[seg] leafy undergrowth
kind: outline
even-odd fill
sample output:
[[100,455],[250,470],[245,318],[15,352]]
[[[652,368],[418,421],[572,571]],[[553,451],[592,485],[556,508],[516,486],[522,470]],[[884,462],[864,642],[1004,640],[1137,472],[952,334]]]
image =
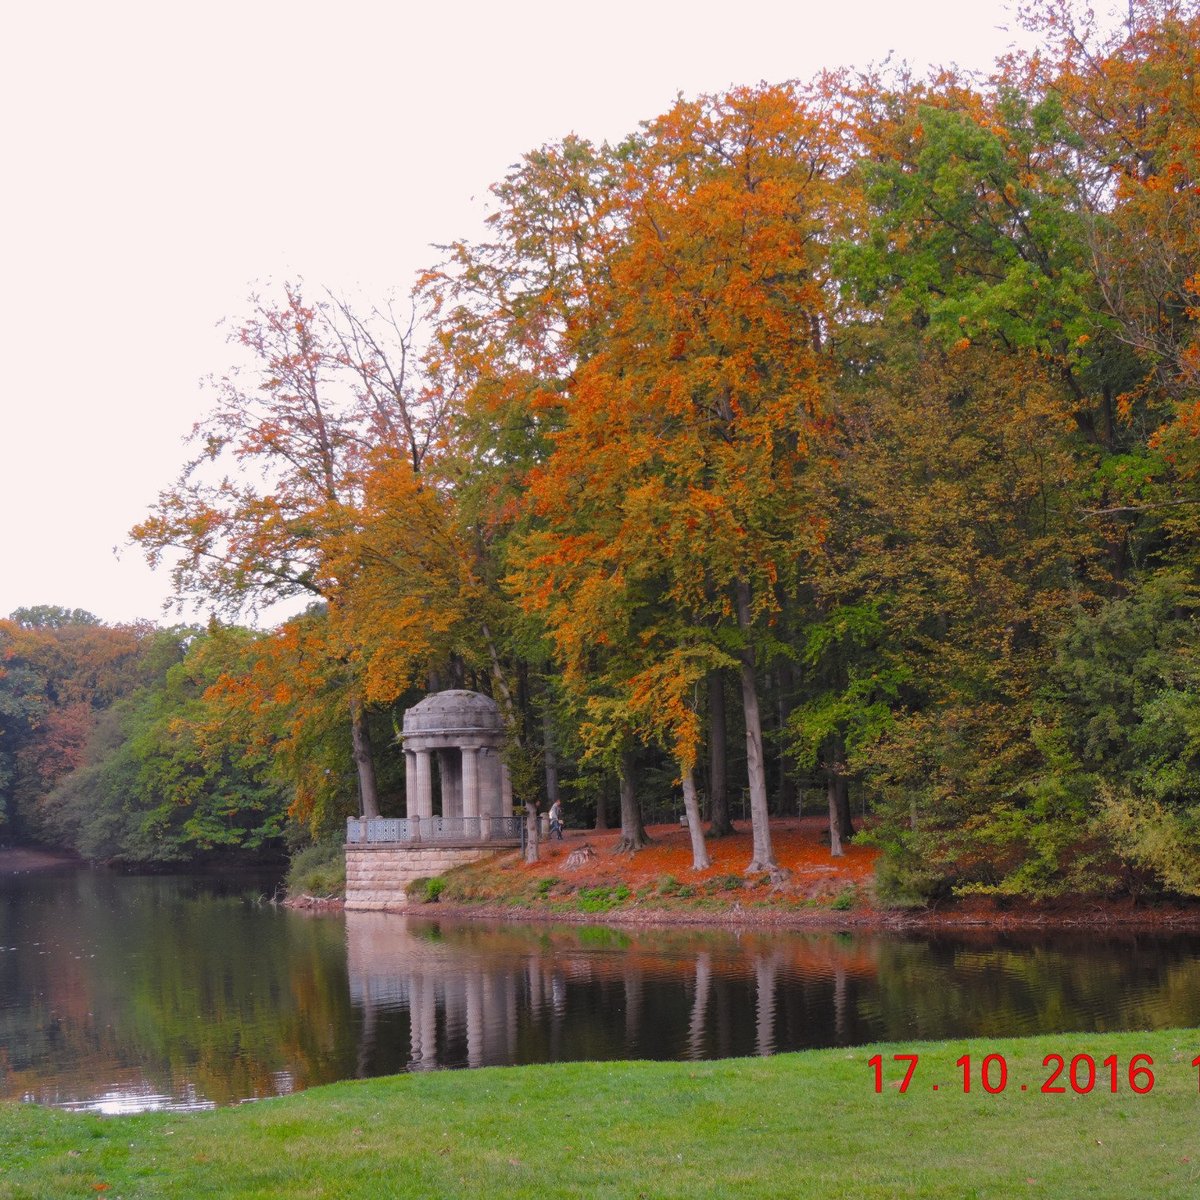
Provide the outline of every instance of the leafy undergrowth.
[[294,857],[289,867],[286,883],[287,894],[293,898],[304,895],[315,896],[344,895],[346,883],[345,851],[341,842],[328,842],[307,847]]
[[[58,1200],[102,1196],[112,1200],[279,1200],[376,1200],[380,1197],[685,1197],[930,1198],[1070,1197],[1074,1200],[1195,1197],[1200,1186],[1200,1152],[1196,1144],[1198,1030],[1170,1030],[1151,1033],[1045,1035],[1036,1038],[842,1048],[765,1058],[703,1062],[584,1063],[423,1073],[332,1085],[289,1097],[204,1114],[155,1113],[114,1118],[66,1114],[29,1105],[0,1104],[0,1200]],[[1057,1055],[1070,1067],[1057,1079],[1063,1091],[1045,1094]],[[908,1088],[899,1090],[907,1065],[893,1054],[918,1056]],[[1096,1066],[1096,1086],[1080,1094],[1089,1077],[1082,1055]],[[971,1091],[963,1091],[963,1055],[969,1055]],[[874,1055],[881,1055],[881,1090],[875,1091]]]
[[[787,877],[773,880],[766,873],[744,874],[752,856],[749,823],[740,824],[738,833],[706,842],[712,865],[702,872],[693,871],[689,832],[677,824],[650,827],[651,845],[635,853],[614,853],[619,833],[570,830],[564,839],[540,844],[540,862],[526,865],[516,852],[455,870],[446,876],[442,899],[451,903],[524,907],[552,913],[684,913],[715,915],[761,910],[873,911],[873,880],[878,851],[850,844],[841,859],[830,856],[825,819],[811,818],[772,821],[771,832],[776,859]],[[579,866],[568,866],[570,854],[586,846],[595,853]]]

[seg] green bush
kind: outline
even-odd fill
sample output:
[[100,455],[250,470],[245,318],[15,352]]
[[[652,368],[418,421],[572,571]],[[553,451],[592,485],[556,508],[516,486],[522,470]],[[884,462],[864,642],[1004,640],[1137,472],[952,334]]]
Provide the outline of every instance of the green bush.
[[880,860],[876,870],[876,890],[880,902],[889,907],[905,909],[926,907],[947,890],[947,881],[940,873],[922,865],[915,857],[905,854],[885,854]]
[[849,887],[840,892],[831,905],[832,909],[839,911],[848,911],[853,907],[856,899],[855,888]]
[[540,880],[536,886],[536,895],[540,898],[544,898],[548,896],[552,888],[561,881],[553,876]]
[[743,887],[743,881],[740,876],[731,874],[717,876],[708,882],[707,889],[710,893],[739,890]]
[[417,877],[409,882],[405,888],[406,897],[426,904],[436,902],[447,887],[447,881],[441,877]]
[[668,875],[661,878],[658,883],[658,891],[659,895],[664,896],[677,895],[681,886],[680,882],[673,876]]
[[287,874],[285,884],[288,896],[294,898],[302,895],[321,896],[344,896],[346,884],[345,850],[341,841],[316,844],[303,849],[292,858]]
[[622,884],[615,887],[582,888],[577,894],[576,903],[580,911],[592,913],[607,911],[624,902],[631,894],[629,888]]

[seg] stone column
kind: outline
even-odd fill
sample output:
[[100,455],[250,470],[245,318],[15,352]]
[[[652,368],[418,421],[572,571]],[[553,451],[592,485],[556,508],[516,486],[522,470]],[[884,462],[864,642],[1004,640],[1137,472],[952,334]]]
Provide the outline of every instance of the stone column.
[[513,795],[511,777],[507,766],[501,758],[500,768],[501,782],[501,815],[507,817],[513,817]]
[[480,790],[478,748],[464,746],[461,751],[462,755],[462,782],[463,816],[475,817],[479,815]]
[[405,749],[405,797],[406,805],[405,814],[407,818],[414,818],[418,816],[416,753]]
[[454,748],[446,748],[438,751],[438,759],[441,781],[442,817],[453,818],[463,816],[460,758]]
[[421,819],[424,826],[423,833],[431,831],[431,825],[433,800],[432,755],[431,750],[419,750],[415,753],[417,770],[417,814]]
[[[469,821],[473,819],[476,824],[475,836],[479,836],[477,830],[480,813],[480,791],[478,746],[463,746],[461,750],[462,760],[462,815]],[[472,831],[468,826],[467,835],[472,836]]]

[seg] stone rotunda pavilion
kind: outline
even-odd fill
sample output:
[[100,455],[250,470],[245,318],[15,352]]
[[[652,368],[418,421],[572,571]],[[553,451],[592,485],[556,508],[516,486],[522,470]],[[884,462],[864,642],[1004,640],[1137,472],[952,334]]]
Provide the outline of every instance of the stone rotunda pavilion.
[[401,738],[406,758],[406,809],[409,822],[419,818],[423,833],[425,822],[434,818],[435,784],[433,765],[435,754],[440,791],[440,824],[437,830],[445,835],[489,840],[505,818],[514,816],[510,777],[500,753],[504,738],[503,722],[496,702],[481,693],[456,689],[431,694],[404,713]]
[[348,818],[346,844],[346,908],[350,910],[405,908],[409,905],[408,888],[415,883],[421,887],[444,872],[521,844],[523,818],[514,815],[511,781],[500,754],[504,739],[503,721],[495,702],[485,695],[467,690],[449,690],[430,695],[404,713],[401,738],[406,758],[406,816],[402,818]]

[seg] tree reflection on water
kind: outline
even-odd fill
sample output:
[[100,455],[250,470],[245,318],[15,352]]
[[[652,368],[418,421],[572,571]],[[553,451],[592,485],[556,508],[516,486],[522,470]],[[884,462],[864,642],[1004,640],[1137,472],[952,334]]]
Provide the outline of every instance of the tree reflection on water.
[[244,885],[180,878],[134,878],[85,870],[0,879],[0,1095],[115,1112],[157,1107],[204,1107],[288,1092],[335,1080],[412,1070],[587,1059],[702,1059],[874,1041],[1200,1025],[1200,939],[1192,935],[1054,933],[920,937],[893,935],[487,924],[370,913],[312,916],[250,903]]

